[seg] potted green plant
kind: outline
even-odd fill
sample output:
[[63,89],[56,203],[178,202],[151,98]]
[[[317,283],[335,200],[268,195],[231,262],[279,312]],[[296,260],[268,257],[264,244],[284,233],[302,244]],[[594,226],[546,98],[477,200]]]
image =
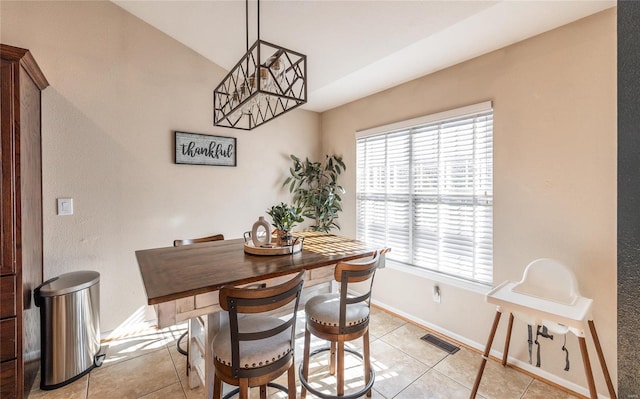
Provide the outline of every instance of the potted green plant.
[[342,211],[340,195],[346,191],[337,181],[339,176],[346,168],[341,156],[333,155],[326,155],[323,162],[311,161],[307,158],[303,161],[293,155],[289,155],[293,162],[293,166],[290,170],[290,175],[283,184],[285,186],[289,185],[289,191],[294,194],[293,204],[302,210],[302,215],[315,221],[311,229],[317,231],[328,232],[334,227],[340,229],[336,221],[339,212]]
[[299,209],[283,202],[273,206],[266,212],[272,219],[272,225],[276,228],[280,246],[292,245],[292,238],[291,230],[296,224],[301,222],[304,220]]

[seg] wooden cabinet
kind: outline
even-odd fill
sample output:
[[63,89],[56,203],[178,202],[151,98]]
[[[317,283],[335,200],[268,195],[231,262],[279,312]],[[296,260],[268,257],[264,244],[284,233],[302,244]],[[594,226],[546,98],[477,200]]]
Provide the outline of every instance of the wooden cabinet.
[[41,152],[41,91],[49,85],[29,50],[0,44],[1,64],[0,84],[1,88],[0,193],[0,302],[0,395],[1,399],[26,398],[32,386],[39,367],[40,343],[39,313],[32,300],[32,290],[42,282],[42,175]]

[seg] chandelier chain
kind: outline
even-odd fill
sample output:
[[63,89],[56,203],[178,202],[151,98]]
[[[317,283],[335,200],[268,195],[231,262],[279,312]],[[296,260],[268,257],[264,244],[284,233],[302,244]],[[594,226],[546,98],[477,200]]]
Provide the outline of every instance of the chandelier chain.
[[[245,24],[246,36],[245,34],[246,40],[246,50],[248,53],[249,49],[249,32],[248,23],[249,19],[248,12],[248,4],[249,0],[245,0]],[[259,42],[260,38],[260,0],[257,0],[257,39]]]

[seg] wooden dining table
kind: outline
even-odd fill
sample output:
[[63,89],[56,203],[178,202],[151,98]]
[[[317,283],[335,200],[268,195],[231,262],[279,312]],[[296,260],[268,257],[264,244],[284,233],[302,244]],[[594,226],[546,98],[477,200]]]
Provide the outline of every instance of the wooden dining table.
[[293,254],[261,256],[244,253],[245,239],[236,239],[174,247],[159,248],[135,251],[149,306],[153,305],[157,314],[159,327],[163,328],[187,321],[189,332],[189,356],[188,367],[190,388],[203,384],[210,398],[212,394],[213,368],[213,355],[211,351],[211,342],[220,325],[220,308],[218,298],[218,290],[225,285],[240,286],[258,283],[269,286],[283,282],[302,270],[307,270],[304,291],[333,281],[333,270],[336,263],[349,261],[372,256],[378,250],[386,253],[387,249],[369,245],[360,241],[335,235],[316,232],[296,233],[303,242],[302,251]]

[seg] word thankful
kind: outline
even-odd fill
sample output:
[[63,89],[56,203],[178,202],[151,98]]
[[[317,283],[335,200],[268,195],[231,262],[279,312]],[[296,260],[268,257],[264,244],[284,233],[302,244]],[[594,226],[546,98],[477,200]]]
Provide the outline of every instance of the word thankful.
[[232,158],[234,154],[234,144],[225,144],[217,143],[214,141],[209,142],[209,146],[199,146],[193,141],[181,145],[182,149],[182,155],[186,155],[192,157],[196,157],[201,155],[212,158],[217,159],[222,158]]
[[237,146],[236,139],[232,137],[217,136],[175,131],[175,163],[180,164],[209,165],[218,166],[236,166]]

